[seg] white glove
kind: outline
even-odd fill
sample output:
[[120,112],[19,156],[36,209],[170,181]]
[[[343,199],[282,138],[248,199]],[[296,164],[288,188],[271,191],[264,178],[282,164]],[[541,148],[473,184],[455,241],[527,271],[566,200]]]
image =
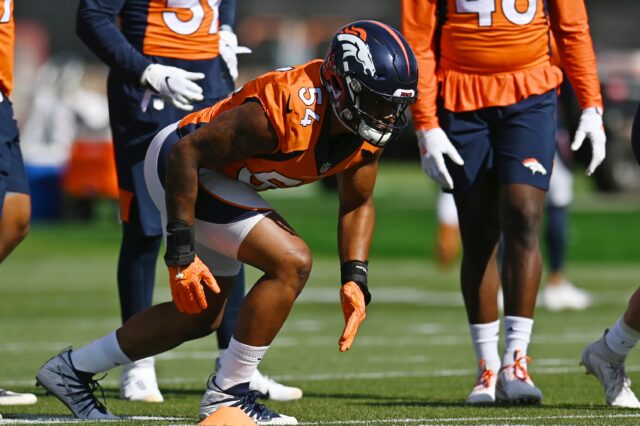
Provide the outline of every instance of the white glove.
[[591,142],[592,148],[592,159],[586,171],[587,176],[591,176],[596,169],[604,159],[606,154],[605,152],[606,138],[603,125],[602,110],[596,107],[591,107],[583,110],[571,147],[572,151],[577,151],[581,146],[587,136]]
[[429,130],[419,130],[416,132],[420,151],[422,170],[444,189],[453,189],[453,181],[445,165],[444,155],[447,155],[454,163],[462,166],[464,162],[457,151],[454,147],[445,133],[441,128],[437,127]]
[[235,33],[229,30],[219,30],[219,49],[220,55],[226,64],[233,81],[235,81],[238,77],[238,61],[236,55],[243,54],[252,53],[252,50],[246,47],[238,46],[237,37]]
[[144,71],[141,77],[141,82],[144,86],[148,86],[164,98],[171,101],[175,107],[187,111],[193,110],[192,102],[203,101],[203,89],[193,81],[202,80],[206,76],[202,73],[189,72],[180,68],[158,64],[150,64]]

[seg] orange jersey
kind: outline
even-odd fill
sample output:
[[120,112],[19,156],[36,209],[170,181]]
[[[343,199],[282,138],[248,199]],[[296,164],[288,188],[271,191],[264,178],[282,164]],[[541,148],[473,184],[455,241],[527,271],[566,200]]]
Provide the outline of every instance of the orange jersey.
[[256,100],[264,109],[278,138],[278,146],[272,153],[246,159],[224,168],[222,172],[231,177],[251,185],[258,190],[299,186],[362,164],[372,159],[381,149],[363,141],[355,133],[329,140],[328,133],[329,117],[336,119],[329,103],[329,98],[321,82],[320,75],[321,60],[314,60],[300,66],[284,68],[265,74],[246,84],[230,97],[210,107],[186,116],[179,124],[179,133],[183,135],[204,124],[211,122],[218,114],[243,104],[248,100]]
[[559,68],[551,63],[551,56],[558,54],[551,49],[551,31],[555,36],[565,67],[582,107],[602,106],[596,62],[589,33],[588,22],[583,0],[402,0],[403,32],[413,48],[419,62],[419,88],[421,96],[411,110],[417,129],[428,129],[439,126],[436,115],[436,97],[442,96],[444,109],[456,112],[469,111],[488,107],[510,105],[532,95],[544,93],[557,87],[562,82],[562,74]]
[[0,90],[4,95],[9,96],[13,87],[14,43],[15,45],[15,25],[13,17],[13,0],[2,0],[0,3]]
[[180,2],[174,2],[174,7],[169,6],[172,2],[164,0],[148,0],[147,20],[142,49],[145,55],[192,60],[211,59],[218,55],[219,36],[218,31],[219,0],[184,0]]

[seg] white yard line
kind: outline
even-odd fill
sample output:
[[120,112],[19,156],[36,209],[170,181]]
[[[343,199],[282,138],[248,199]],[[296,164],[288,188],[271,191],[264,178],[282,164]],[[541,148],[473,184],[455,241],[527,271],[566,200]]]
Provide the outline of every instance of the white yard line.
[[[415,326],[423,329],[424,334],[416,337],[416,333],[409,332],[398,337],[388,337],[383,339],[375,336],[363,336],[358,339],[357,346],[367,346],[371,347],[380,346],[390,347],[409,346],[413,347],[454,346],[461,345],[468,346],[470,341],[468,333],[464,329],[460,332],[446,331],[436,334],[432,334],[425,331],[432,329],[432,324],[416,325]],[[285,333],[277,338],[274,345],[278,347],[309,347],[334,346],[336,341],[336,335],[324,335],[314,332],[310,338],[309,333],[296,336],[294,333]],[[41,352],[48,358],[57,353],[62,349],[70,346],[70,342],[4,342],[0,343],[0,352],[7,353]],[[579,333],[538,333],[534,335],[536,345],[558,344],[572,344],[579,343],[586,344],[598,338],[601,334],[600,329],[591,332]],[[203,342],[201,351],[197,348],[201,345],[191,344],[196,349],[178,349],[158,355],[158,359],[171,360],[215,360],[216,350],[205,350],[204,347],[210,347],[209,342]]]
[[[355,380],[375,380],[389,378],[405,378],[454,377],[468,376],[473,377],[476,373],[476,369],[449,369],[434,371],[373,371],[353,373],[300,374],[278,375],[271,376],[274,380],[295,382],[312,381],[332,381]],[[531,375],[568,374],[579,374],[585,372],[584,367],[578,366],[576,361],[576,366],[530,367]],[[184,377],[168,378],[159,377],[158,381],[160,385],[184,385],[189,384],[203,386],[206,378],[188,378]],[[21,387],[34,385],[35,379],[31,380],[3,380],[3,385]],[[99,383],[111,387],[117,387],[120,381],[112,375]],[[626,372],[640,372],[640,366],[627,366]]]

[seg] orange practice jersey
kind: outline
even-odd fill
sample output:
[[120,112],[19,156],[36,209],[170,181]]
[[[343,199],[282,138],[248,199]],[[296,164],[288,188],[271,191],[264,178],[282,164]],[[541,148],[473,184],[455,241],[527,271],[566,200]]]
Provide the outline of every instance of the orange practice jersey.
[[192,60],[210,59],[216,57],[219,52],[218,16],[220,0],[189,0],[178,2],[172,2],[165,0],[145,0],[142,4],[148,1],[147,20],[142,49],[143,53],[147,55]]
[[419,66],[419,88],[421,96],[411,110],[417,129],[428,129],[439,126],[436,115],[436,99],[438,95],[442,97],[444,109],[456,112],[476,110],[487,107],[511,105],[529,96],[543,93],[558,87],[562,80],[562,72],[551,61],[551,57],[559,53],[551,51],[551,30],[555,38],[566,70],[578,97],[581,107],[602,106],[596,62],[589,31],[587,16],[583,0],[402,0],[403,32],[417,55]]
[[328,95],[322,85],[320,75],[321,60],[315,60],[302,65],[278,70],[263,75],[245,85],[228,98],[210,107],[186,116],[179,124],[179,130],[183,135],[202,125],[210,122],[220,113],[243,104],[248,100],[256,100],[262,105],[277,135],[278,148],[270,154],[249,158],[227,167],[223,171],[226,175],[249,184],[258,190],[297,186],[313,182],[324,176],[332,175],[371,160],[381,149],[363,141],[355,133],[330,140],[327,134],[328,116],[334,114],[329,104]]
[[13,87],[14,44],[15,42],[15,25],[13,17],[13,0],[0,0],[0,90],[4,95],[9,96]]

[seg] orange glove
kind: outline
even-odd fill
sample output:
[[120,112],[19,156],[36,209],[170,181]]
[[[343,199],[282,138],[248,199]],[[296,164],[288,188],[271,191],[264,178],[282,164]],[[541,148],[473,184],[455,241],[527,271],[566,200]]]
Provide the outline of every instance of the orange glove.
[[203,284],[207,286],[215,293],[220,293],[220,288],[206,265],[196,256],[193,262],[186,267],[182,266],[168,266],[172,297],[176,306],[180,312],[190,314],[197,314],[206,309],[208,305],[204,291]]
[[350,349],[358,329],[361,323],[366,317],[365,306],[365,297],[359,285],[355,281],[351,281],[341,286],[340,297],[344,318],[346,323],[339,341],[339,351],[344,352]]

